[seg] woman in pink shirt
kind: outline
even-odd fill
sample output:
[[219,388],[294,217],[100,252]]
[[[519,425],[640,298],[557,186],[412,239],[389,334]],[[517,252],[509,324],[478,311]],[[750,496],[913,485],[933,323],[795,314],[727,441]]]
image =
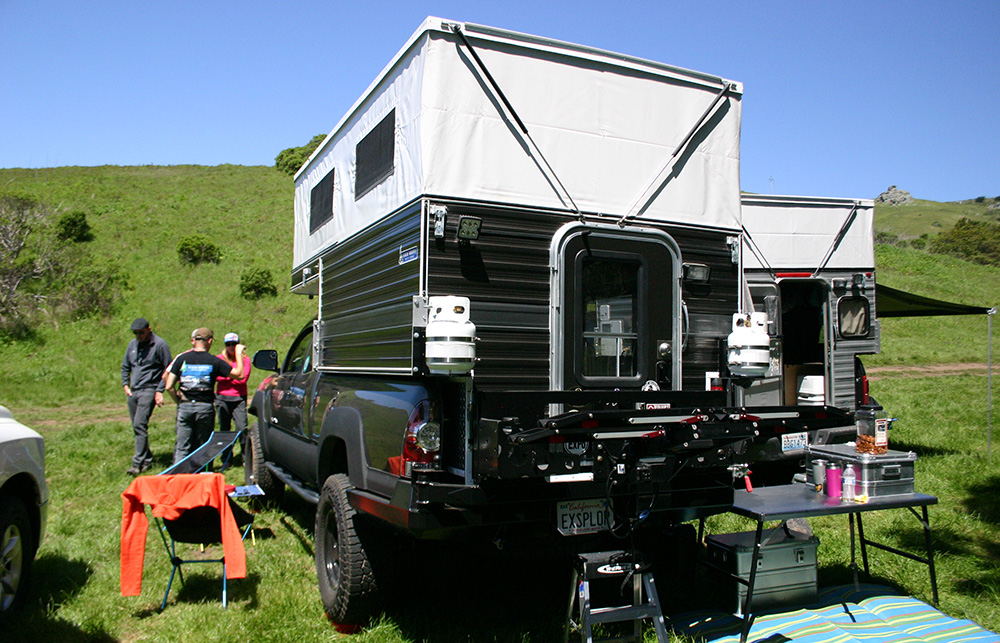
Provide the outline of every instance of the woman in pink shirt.
[[[227,377],[217,377],[216,382],[215,404],[217,411],[220,431],[230,431],[231,423],[235,422],[235,430],[245,432],[247,428],[247,382],[249,378],[251,367],[251,361],[248,355],[243,355],[243,376],[238,379]],[[229,333],[224,336],[225,351],[217,356],[231,365],[236,366],[235,349],[240,340],[236,333]]]

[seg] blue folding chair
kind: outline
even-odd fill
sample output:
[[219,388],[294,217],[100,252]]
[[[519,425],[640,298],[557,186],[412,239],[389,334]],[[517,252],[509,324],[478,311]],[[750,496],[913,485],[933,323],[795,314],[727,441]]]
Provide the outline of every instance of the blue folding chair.
[[[219,512],[216,508],[205,506],[186,510],[177,520],[158,520],[160,534],[173,566],[160,609],[165,609],[175,575],[179,575],[182,585],[184,581],[182,568],[183,564],[208,563],[222,563],[223,582],[222,603],[225,608],[228,603],[228,593],[225,557],[208,559],[200,558],[185,558],[178,555],[177,543],[200,544],[202,551],[205,546],[222,543]],[[228,467],[233,447],[240,438],[242,431],[230,432],[214,432],[206,442],[186,457],[158,475],[164,475],[188,473],[204,472],[215,459],[226,453],[228,457],[223,456],[222,472]],[[229,498],[229,503],[243,540],[252,533],[253,516]],[[253,495],[253,490],[241,489],[240,496]]]
[[214,460],[222,455],[222,464],[221,471],[225,471],[228,467],[232,457],[233,447],[240,439],[243,431],[234,431],[224,432],[213,432],[207,441],[186,457],[165,470],[158,475],[185,473],[198,473],[207,469]]

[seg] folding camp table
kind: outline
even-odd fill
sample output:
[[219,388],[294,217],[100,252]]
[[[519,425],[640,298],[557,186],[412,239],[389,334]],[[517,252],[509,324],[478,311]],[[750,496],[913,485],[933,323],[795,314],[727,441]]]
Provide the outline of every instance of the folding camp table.
[[[779,524],[768,531],[766,537],[792,519],[844,514],[848,514],[851,546],[851,566],[856,587],[858,583],[854,521],[857,516],[858,534],[865,574],[870,576],[867,549],[869,545],[928,565],[934,604],[939,603],[928,512],[928,506],[938,503],[937,497],[918,493],[870,497],[868,503],[842,502],[840,498],[830,498],[801,483],[778,486],[758,488],[751,492],[740,490],[735,492],[732,513],[757,520],[753,555],[748,579],[735,577],[736,581],[748,586],[743,611],[744,622],[740,642],[745,643],[753,618],[750,610],[762,542],[766,542],[764,527],[765,522],[778,520]],[[926,556],[920,556],[867,539],[863,532],[862,513],[889,509],[907,509],[920,521],[924,531]],[[700,523],[699,541],[703,533],[704,519]]]

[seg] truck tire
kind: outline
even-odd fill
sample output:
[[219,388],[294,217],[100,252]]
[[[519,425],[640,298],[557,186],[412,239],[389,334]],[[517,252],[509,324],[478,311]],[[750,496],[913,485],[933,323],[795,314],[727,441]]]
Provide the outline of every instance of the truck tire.
[[253,422],[248,429],[249,437],[244,454],[244,476],[246,485],[257,484],[264,493],[264,497],[258,497],[257,502],[261,504],[278,504],[283,496],[284,484],[267,469],[260,445],[260,431],[258,422]]
[[0,623],[10,612],[23,605],[27,591],[35,549],[31,524],[25,504],[19,498],[12,496],[0,496]]
[[366,624],[375,616],[377,588],[371,563],[362,538],[365,525],[359,525],[359,517],[347,499],[347,491],[352,488],[346,474],[336,474],[328,477],[324,483],[318,503],[315,524],[315,558],[319,587],[326,615],[338,630],[346,632],[355,631]]

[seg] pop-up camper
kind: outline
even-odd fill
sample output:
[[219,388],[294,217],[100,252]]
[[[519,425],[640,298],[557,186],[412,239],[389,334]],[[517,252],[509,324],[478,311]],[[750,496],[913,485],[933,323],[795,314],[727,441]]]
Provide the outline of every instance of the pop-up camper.
[[[743,269],[755,309],[767,312],[771,345],[771,362],[767,374],[748,389],[743,401],[749,405],[829,405],[852,411],[867,402],[867,382],[859,356],[880,352],[880,328],[875,312],[875,268],[873,226],[874,201],[868,200],[743,194],[742,199],[743,224],[747,232],[744,238]],[[771,441],[760,455],[770,458],[801,455],[804,443],[817,444],[845,441],[855,436],[855,427],[851,424],[843,427],[819,430],[810,435],[786,435]]]
[[[281,367],[273,350],[257,354],[255,365],[279,371],[254,395],[248,478],[273,498],[287,486],[317,504],[316,567],[327,613],[337,622],[363,621],[378,607],[369,600],[381,579],[371,553],[385,541],[354,528],[355,511],[394,525],[418,537],[443,537],[460,530],[493,540],[537,544],[554,537],[566,552],[620,543],[609,535],[649,535],[654,547],[669,524],[731,507],[734,475],[746,470],[751,440],[836,424],[837,410],[811,406],[773,407],[764,417],[738,404],[741,389],[770,366],[766,319],[747,313],[740,259],[739,142],[742,86],[735,81],[609,52],[496,29],[428,18],[295,176],[294,292],[316,297],[318,317],[298,336]],[[706,373],[722,371],[720,391],[705,390]]]

